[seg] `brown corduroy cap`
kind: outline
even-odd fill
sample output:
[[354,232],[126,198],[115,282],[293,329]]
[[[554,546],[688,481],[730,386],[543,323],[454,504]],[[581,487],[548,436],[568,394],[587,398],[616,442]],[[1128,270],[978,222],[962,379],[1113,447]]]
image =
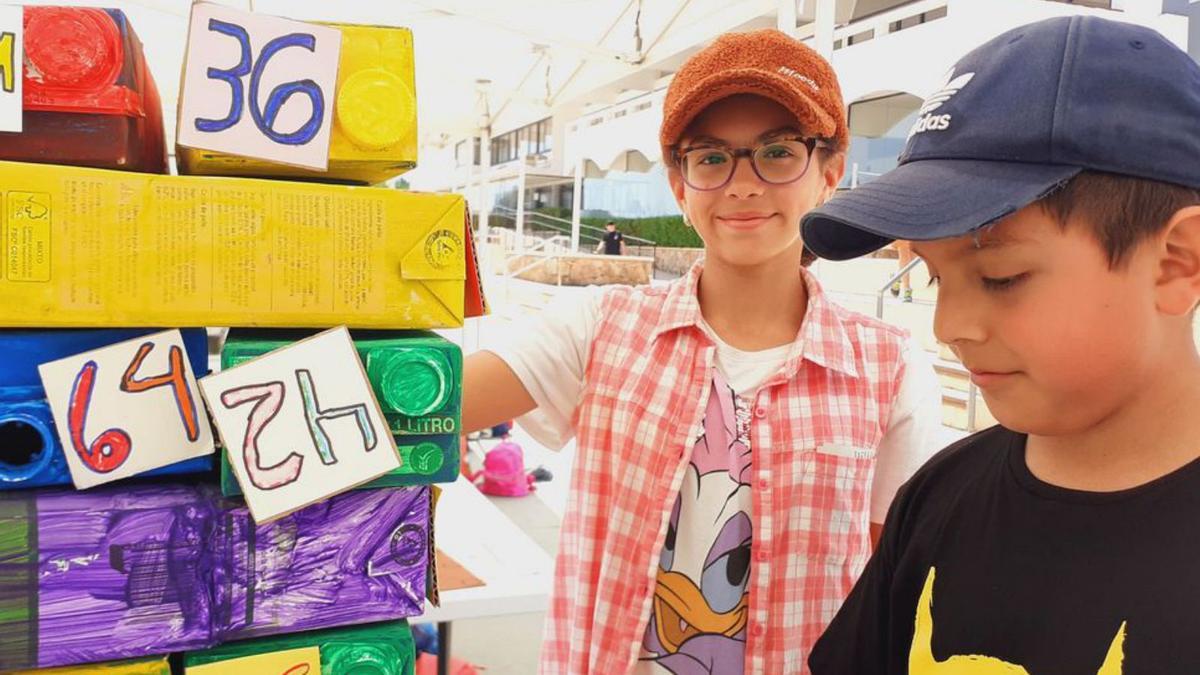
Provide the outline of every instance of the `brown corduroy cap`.
[[791,112],[806,132],[831,141],[840,149],[848,145],[849,133],[839,84],[830,64],[809,47],[777,30],[766,29],[752,32],[724,34],[684,63],[671,82],[664,101],[660,140],[665,160],[686,128],[706,107],[719,100],[736,94],[754,94],[773,100]]

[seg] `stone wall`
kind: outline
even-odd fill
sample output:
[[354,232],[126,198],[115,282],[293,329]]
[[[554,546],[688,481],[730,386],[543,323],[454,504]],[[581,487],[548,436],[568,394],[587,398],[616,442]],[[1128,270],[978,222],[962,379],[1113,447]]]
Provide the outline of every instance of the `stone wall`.
[[685,274],[695,261],[703,256],[704,249],[698,248],[656,247],[642,246],[627,246],[627,254],[636,255],[655,258],[655,268],[672,274],[681,275]]
[[[549,257],[537,254],[515,256],[509,260],[509,271],[530,268],[518,274],[517,278],[541,283],[577,286],[614,284],[641,285],[650,283],[653,271],[654,258],[629,255],[623,256],[613,256],[582,254]],[[535,266],[534,261],[543,261]]]

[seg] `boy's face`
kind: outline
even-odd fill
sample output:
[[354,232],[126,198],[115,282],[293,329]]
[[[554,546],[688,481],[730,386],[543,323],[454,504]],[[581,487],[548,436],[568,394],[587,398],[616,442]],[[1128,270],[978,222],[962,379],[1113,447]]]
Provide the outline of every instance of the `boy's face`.
[[[695,190],[686,184],[676,169],[669,172],[670,183],[676,198],[692,225],[705,243],[706,257],[734,266],[752,266],[771,260],[790,251],[798,253],[800,246],[799,222],[802,216],[833,192],[842,176],[844,162],[840,154],[822,161],[821,152],[816,151],[804,176],[790,184],[776,185],[764,182],[755,173],[748,158],[738,158],[731,180],[722,188],[706,191]],[[706,108],[691,124],[678,144],[681,148],[717,142],[731,148],[753,148],[767,140],[805,136],[792,115],[782,106],[768,99],[750,95],[739,95],[723,99]]]
[[1139,377],[1151,369],[1162,327],[1155,305],[1155,257],[1145,244],[1130,251],[1125,265],[1113,271],[1102,248],[1086,223],[1072,222],[1065,229],[1036,206],[1028,206],[976,236],[914,243],[911,249],[925,260],[939,287],[934,329],[938,339],[949,345],[972,374],[994,416],[1008,428],[1038,435],[1065,435],[1089,428],[1125,406],[1143,385]]

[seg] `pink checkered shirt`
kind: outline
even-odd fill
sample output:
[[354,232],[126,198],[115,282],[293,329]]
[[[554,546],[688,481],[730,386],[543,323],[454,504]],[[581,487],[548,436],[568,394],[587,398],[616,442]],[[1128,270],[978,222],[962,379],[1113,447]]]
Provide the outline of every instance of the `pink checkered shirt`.
[[[613,288],[603,297],[600,321],[588,363],[584,396],[576,412],[577,455],[561,537],[541,664],[541,672],[610,675],[632,670],[650,613],[659,559],[669,518],[711,391],[715,347],[698,326],[701,315],[696,293],[700,264],[681,280],[664,287]],[[809,650],[845,599],[869,557],[870,494],[875,465],[874,450],[882,439],[903,373],[904,331],[831,304],[814,278],[804,271],[810,299],[802,329],[781,371],[767,380],[754,397],[751,445],[753,454],[753,541],[745,670],[749,673],[804,673]]]

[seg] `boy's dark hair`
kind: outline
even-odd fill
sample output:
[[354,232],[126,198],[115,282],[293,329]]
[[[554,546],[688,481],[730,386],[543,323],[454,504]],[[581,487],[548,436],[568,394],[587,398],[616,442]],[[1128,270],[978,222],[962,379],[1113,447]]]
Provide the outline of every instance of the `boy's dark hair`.
[[1129,254],[1138,244],[1162,230],[1177,211],[1188,206],[1200,205],[1200,191],[1175,184],[1095,171],[1084,171],[1035,203],[1065,228],[1072,216],[1078,216],[1091,228],[1106,254],[1111,270],[1121,267]]

